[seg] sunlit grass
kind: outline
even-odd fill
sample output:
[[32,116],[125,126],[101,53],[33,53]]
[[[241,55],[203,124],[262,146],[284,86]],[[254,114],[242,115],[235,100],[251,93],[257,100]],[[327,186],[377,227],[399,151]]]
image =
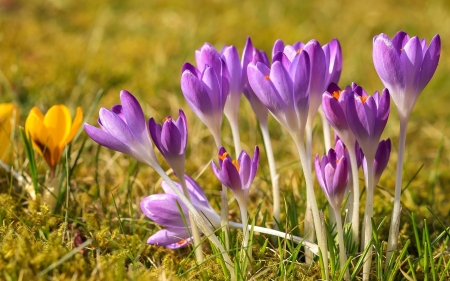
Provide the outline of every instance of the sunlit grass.
[[[45,111],[55,104],[66,104],[74,117],[77,105],[83,108],[86,123],[95,124],[100,106],[108,108],[119,102],[118,96],[120,89],[127,89],[139,98],[147,116],[160,120],[167,115],[176,115],[180,107],[185,110],[189,125],[189,136],[186,173],[199,181],[216,210],[220,207],[219,184],[209,167],[209,162],[217,153],[210,133],[188,108],[179,88],[181,66],[186,61],[194,62],[194,53],[206,40],[220,49],[224,44],[235,45],[241,53],[247,36],[251,36],[255,46],[270,53],[274,40],[281,39],[288,43],[316,38],[323,44],[335,37],[340,40],[344,57],[344,66],[340,84],[345,85],[355,81],[370,93],[383,88],[372,64],[372,37],[382,32],[392,36],[400,29],[429,40],[438,32],[443,41],[440,64],[433,78],[420,97],[408,126],[400,246],[400,258],[391,262],[391,275],[380,271],[381,254],[387,238],[393,198],[399,120],[394,107],[382,138],[392,137],[393,148],[390,162],[375,193],[374,245],[373,279],[396,280],[444,280],[449,277],[449,199],[450,167],[448,130],[450,87],[449,73],[450,3],[444,0],[430,1],[292,1],[281,3],[277,1],[147,1],[24,1],[0,0],[0,102],[14,102],[19,106],[21,126],[33,105]],[[139,200],[153,193],[162,193],[159,176],[149,168],[122,154],[100,147],[81,132],[65,153],[58,170],[59,187],[54,211],[38,204],[41,194],[37,193],[37,200],[32,200],[26,191],[26,184],[20,183],[7,171],[0,168],[0,276],[6,280],[31,280],[41,274],[41,280],[115,280],[192,279],[223,280],[224,274],[215,254],[205,242],[206,261],[204,265],[196,265],[190,248],[174,251],[145,244],[148,237],[161,227],[144,217],[139,208]],[[305,203],[305,187],[294,144],[284,130],[272,119],[269,123],[282,192],[282,213],[280,227],[297,235],[302,234]],[[303,250],[296,244],[253,234],[253,261],[250,271],[255,280],[282,278],[297,280],[306,276],[315,280],[321,277],[320,267],[304,265]],[[14,157],[9,165],[25,177],[32,189],[45,191],[47,167],[41,156],[28,150],[20,131],[16,130],[13,143]],[[269,169],[262,149],[262,162],[249,196],[249,216],[256,225],[273,226],[270,216],[272,204]],[[247,101],[243,97],[240,112],[241,142],[247,151],[262,143],[256,120]],[[349,266],[356,275],[363,259],[359,249],[353,249]],[[73,241],[76,231],[91,242],[83,255]],[[317,121],[313,152],[323,154],[321,131]],[[223,141],[226,148],[233,146],[229,125],[224,121]],[[230,219],[240,221],[237,203],[230,203]],[[241,232],[232,231],[233,245],[240,245]],[[326,198],[316,191],[320,207],[325,206]],[[233,256],[239,257],[239,250],[235,249]],[[334,263],[337,278],[339,267]]]

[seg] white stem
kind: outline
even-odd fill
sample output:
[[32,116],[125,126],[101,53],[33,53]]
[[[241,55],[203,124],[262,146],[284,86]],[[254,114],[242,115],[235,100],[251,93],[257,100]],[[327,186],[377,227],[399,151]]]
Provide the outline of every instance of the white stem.
[[[304,174],[306,184],[307,192],[307,201],[309,201],[311,205],[311,212],[312,210],[314,224],[317,235],[319,247],[322,253],[328,253],[327,252],[326,241],[324,241],[324,237],[322,234],[322,230],[319,212],[314,191],[314,187],[312,177],[311,169],[306,153],[302,134],[293,135],[292,136],[297,147]],[[325,280],[328,280],[329,275],[328,262],[328,255],[323,254],[323,265],[325,269]]]
[[176,186],[174,183],[161,167],[156,165],[151,165],[154,169],[163,179],[171,188],[174,193],[179,197],[181,201],[185,204],[189,211],[190,217],[192,217],[195,223],[209,240],[218,248],[230,273],[231,280],[236,280],[233,263],[227,253],[209,225],[196,209]]
[[331,147],[331,141],[330,126],[326,118],[322,109],[320,106],[318,111],[321,118],[323,131],[324,141],[325,147],[328,152]]
[[[314,221],[311,206],[309,199],[306,202],[306,209],[304,223],[304,233],[305,237],[309,240],[314,241],[315,237],[314,225]],[[308,117],[307,122],[305,130],[306,138],[306,150],[307,164],[311,172],[312,162],[312,140],[313,122],[314,118],[309,116]],[[312,264],[313,260],[313,256],[309,250],[306,250],[305,253],[306,264]],[[306,192],[307,199],[310,191],[307,187]]]
[[241,254],[241,263],[243,263],[244,264],[246,260],[250,259],[251,255],[251,249],[250,249],[248,244],[249,238],[249,230],[247,212],[247,204],[243,202],[239,202],[239,204],[241,215],[241,219],[243,227],[243,240]]
[[235,151],[236,159],[238,158],[241,151],[241,146],[239,130],[239,125],[237,113],[235,114],[230,114],[226,115],[230,125],[232,132],[233,139]]
[[[199,230],[197,225],[194,220],[192,216],[189,216],[190,223],[194,242],[195,254],[198,264],[199,264],[203,263],[203,259],[204,257],[202,249],[201,238]],[[183,189],[183,192],[187,199],[192,203],[192,201],[189,193],[187,188],[186,181],[183,174],[178,177],[178,178]]]
[[[344,241],[344,234],[342,226],[342,220],[339,207],[335,208],[332,208],[334,213],[334,216],[336,220],[337,229],[338,237],[339,250],[340,262],[340,268],[341,272],[344,271],[345,263],[347,262],[347,258]],[[345,269],[344,281],[345,280],[350,280],[350,277],[348,269]]]
[[[363,248],[367,247],[370,243],[372,238],[372,225],[374,194],[374,185],[373,187],[374,173],[373,169],[374,163],[374,157],[369,157],[366,154],[367,168],[367,176],[366,180],[367,184],[366,189],[366,201],[364,219],[364,231]],[[369,280],[370,274],[371,265],[372,257],[372,247],[371,244],[364,260],[363,271],[363,280]]]
[[[289,239],[297,243],[302,243],[302,245],[308,248],[316,255],[318,255],[318,249],[319,249],[318,245],[301,237],[292,235],[287,233],[276,230],[271,229],[257,226],[253,226],[249,225],[248,228],[253,227],[254,232],[266,234],[276,236],[287,239]],[[230,227],[242,229],[243,225],[239,223],[234,222],[230,222]]]
[[358,169],[355,150],[354,147],[354,142],[352,146],[347,146],[348,151],[350,159],[351,170],[353,186],[352,195],[353,202],[352,213],[350,214],[351,218],[352,226],[352,239],[354,243],[359,244],[359,220],[360,198],[360,191],[359,184]]
[[[221,228],[224,233],[225,237],[225,247],[228,252],[230,248],[229,237],[229,233],[228,228],[229,230],[228,221],[228,204],[227,187],[224,185],[222,185],[222,190],[220,195],[221,197],[221,210],[220,214],[221,222]],[[220,135],[213,134],[217,149],[218,151],[221,147],[221,140]]]
[[401,204],[400,200],[402,188],[402,177],[404,158],[406,139],[406,133],[408,122],[408,118],[400,118],[400,132],[398,150],[397,168],[396,175],[395,196],[393,209],[388,240],[385,266],[387,267],[390,259],[394,251],[397,250],[398,240],[399,227],[400,223],[400,216]]
[[[272,185],[273,195],[273,216],[276,221],[280,224],[280,193],[278,181],[279,177],[277,174],[276,169],[275,161],[270,138],[267,121],[262,123],[260,120],[260,127],[261,129],[269,166]],[[277,225],[275,222],[274,226],[277,227]]]

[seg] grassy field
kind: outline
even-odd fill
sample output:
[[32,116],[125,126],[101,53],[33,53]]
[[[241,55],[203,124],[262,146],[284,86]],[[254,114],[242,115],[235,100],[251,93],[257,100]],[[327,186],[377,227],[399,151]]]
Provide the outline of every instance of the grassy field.
[[[429,232],[433,245],[432,252],[438,281],[450,259],[448,247],[450,235],[443,230],[450,225],[450,173],[449,138],[450,60],[447,40],[450,36],[450,2],[446,0],[412,1],[283,1],[197,1],[163,0],[145,1],[75,1],[53,0],[44,1],[0,0],[0,103],[11,102],[19,106],[21,127],[33,105],[45,112],[54,104],[65,104],[74,116],[78,105],[84,110],[86,123],[96,124],[98,109],[119,103],[119,90],[126,89],[138,97],[146,116],[161,120],[168,115],[177,116],[179,107],[186,112],[189,128],[186,173],[197,179],[218,211],[220,185],[208,165],[217,153],[212,135],[188,107],[180,90],[181,66],[187,61],[194,63],[194,51],[208,41],[220,50],[223,45],[235,45],[241,53],[247,36],[251,36],[255,46],[270,53],[276,38],[289,44],[314,38],[323,44],[337,37],[342,45],[344,61],[340,86],[356,82],[370,93],[384,88],[372,63],[372,37],[380,33],[393,36],[399,29],[428,40],[439,33],[442,40],[441,59],[435,75],[418,100],[408,127],[404,175],[405,190],[402,199],[401,247],[411,240],[394,280],[435,278],[422,264],[429,262],[423,255],[422,233]],[[221,268],[214,257],[198,267],[189,248],[174,251],[145,244],[147,238],[161,228],[142,214],[138,202],[152,193],[162,193],[160,177],[150,168],[129,157],[97,145],[81,130],[65,153],[57,174],[61,198],[55,210],[50,210],[29,196],[22,185],[4,170],[0,168],[0,280],[154,280],[159,279],[221,280],[225,278]],[[251,273],[255,280],[315,280],[320,278],[320,268],[306,266],[301,258],[291,257],[292,244],[285,252],[270,243],[264,252],[264,236],[254,235],[254,264]],[[299,223],[303,221],[305,194],[304,182],[294,144],[285,130],[272,117],[269,123],[284,202],[289,206],[294,193]],[[392,138],[393,148],[390,161],[375,192],[375,225],[387,218],[378,231],[380,240],[387,240],[394,191],[399,121],[394,104],[383,138]],[[249,214],[257,225],[273,225],[270,216],[272,202],[269,170],[263,148],[260,167],[250,193]],[[242,97],[240,112],[240,130],[243,149],[251,152],[255,145],[263,146],[255,117],[248,102]],[[11,166],[21,174],[30,175],[30,167],[18,129],[13,141],[14,157]],[[43,191],[49,167],[36,152],[38,179]],[[317,118],[318,125],[314,138],[313,153],[324,154],[320,125]],[[233,142],[229,125],[224,120],[222,145],[231,149]],[[75,250],[74,237],[84,237],[90,243],[82,253]],[[238,205],[234,201],[230,206],[230,219],[240,221]],[[316,184],[319,207],[327,201]],[[415,237],[410,216],[414,213],[419,238]],[[207,256],[213,255],[210,248],[204,247]],[[241,233],[233,232],[233,239],[239,239]],[[285,226],[287,219],[283,214],[281,224]],[[448,271],[441,281],[450,277]],[[255,219],[259,204],[261,208]]]

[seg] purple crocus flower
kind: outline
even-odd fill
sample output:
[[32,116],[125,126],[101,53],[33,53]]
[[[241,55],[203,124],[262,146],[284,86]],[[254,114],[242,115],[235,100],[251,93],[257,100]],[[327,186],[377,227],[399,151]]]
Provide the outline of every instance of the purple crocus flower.
[[159,166],[152,146],[152,142],[147,128],[145,116],[139,103],[133,95],[128,92],[123,90],[120,94],[121,104],[113,106],[111,111],[104,108],[100,109],[98,122],[101,128],[100,129],[86,123],[83,125],[89,137],[99,144],[114,150],[124,153],[133,157],[141,162],[145,163],[153,167]]
[[[191,64],[187,63],[183,65],[181,80],[181,88],[186,100],[193,111],[202,121],[212,133],[216,140],[220,140],[220,133],[223,116],[223,112],[229,89],[228,83],[228,79],[225,75],[221,75],[222,70],[226,69],[225,63],[219,58],[220,65],[217,61],[214,67],[205,64],[205,71],[201,72]],[[207,57],[206,52],[202,52],[203,57]]]
[[250,103],[253,110],[258,118],[259,122],[267,122],[268,110],[255,94],[249,83],[247,73],[247,68],[250,63],[256,64],[258,62],[264,63],[267,67],[271,67],[267,57],[264,51],[261,51],[255,48],[253,45],[250,37],[248,37],[244,49],[241,63],[243,71],[242,71],[243,93]]
[[[187,208],[169,186],[164,180],[161,185],[166,194],[157,194],[151,195],[143,199],[140,204],[141,209],[145,215],[153,221],[167,228],[160,230],[147,239],[148,244],[163,246],[174,249],[186,246],[191,241],[190,232],[190,226],[189,213]],[[209,222],[215,227],[220,227],[220,217],[209,204],[205,194],[199,185],[189,176],[185,175],[188,190],[192,203],[197,210],[204,215]],[[182,190],[181,184],[175,183],[178,188]],[[179,211],[177,203],[180,205],[183,215]]]
[[390,111],[390,98],[388,89],[384,89],[382,95],[380,95],[377,90],[373,96],[361,96],[355,92],[347,96],[346,105],[346,112],[348,124],[365,155],[371,158],[375,156],[376,150],[379,140],[387,122]]
[[309,105],[309,93],[310,67],[309,56],[307,52],[303,52],[297,53],[291,63],[284,53],[278,52],[270,69],[263,62],[251,63],[248,66],[248,75],[249,83],[255,94],[273,115],[282,126],[286,128],[291,135],[304,135],[300,132],[304,129],[306,123]]
[[156,123],[154,119],[150,117],[149,124],[149,128],[152,139],[158,149],[172,168],[176,174],[184,175],[186,151],[188,132],[186,118],[184,113],[180,108],[179,113],[179,117],[176,121],[170,116],[163,119],[162,125]]
[[348,177],[348,167],[347,160],[345,156],[337,157],[334,149],[330,149],[327,155],[323,156],[321,160],[319,160],[319,156],[316,154],[315,163],[315,168],[316,174],[318,181],[328,200],[331,206],[334,210],[339,209],[343,201],[344,196],[347,185]]
[[[373,170],[374,168],[374,185],[375,187],[378,183],[381,176],[381,175],[385,169],[389,160],[391,149],[391,141],[392,140],[388,139],[387,140],[383,140],[379,143],[375,156]],[[363,163],[363,170],[365,175],[367,175],[367,161],[365,157],[364,156]]]
[[374,37],[373,42],[373,59],[376,71],[387,89],[388,88],[397,107],[401,118],[408,119],[411,112],[419,95],[431,79],[437,67],[439,61],[441,48],[441,41],[439,35],[435,35],[427,48],[426,39],[421,40],[416,36],[411,38],[407,33],[400,31],[391,39],[383,33]]
[[226,150],[222,146],[219,150],[218,156],[219,160],[219,168],[213,162],[211,165],[214,173],[221,183],[230,188],[240,205],[246,205],[246,203],[250,186],[254,179],[259,163],[259,149],[257,145],[255,147],[253,159],[243,150],[240,154],[237,160],[233,160]]
[[322,94],[331,82],[338,83],[342,69],[342,53],[340,45],[337,39],[334,39],[323,46],[316,40],[311,40],[306,44],[297,41],[294,45],[284,45],[283,41],[279,40],[276,41],[273,48],[273,57],[275,58],[278,52],[283,52],[291,62],[297,54],[303,51],[307,52],[309,56],[311,69],[310,70],[311,75],[310,88],[310,101],[309,114],[310,118],[314,117],[316,112],[319,107],[321,102]]
[[215,71],[218,76],[222,76],[223,66],[223,60],[221,56],[217,50],[209,43],[204,43],[204,44],[200,49],[195,51],[195,56],[197,68],[199,69],[201,74],[207,67],[212,67]]
[[[340,139],[338,135],[336,135],[335,144],[335,149],[334,147],[337,157],[338,158],[345,157],[346,159],[350,159],[348,149],[345,145],[343,141]],[[364,156],[364,155],[357,141],[355,141],[355,146],[354,146],[356,158],[357,166],[358,168],[361,167]]]
[[240,61],[239,54],[235,46],[224,46],[221,55],[222,59],[224,60],[227,67],[229,78],[229,93],[227,101],[225,105],[224,111],[228,118],[229,114],[237,115],[240,103],[240,99],[243,87],[242,78],[242,67]]

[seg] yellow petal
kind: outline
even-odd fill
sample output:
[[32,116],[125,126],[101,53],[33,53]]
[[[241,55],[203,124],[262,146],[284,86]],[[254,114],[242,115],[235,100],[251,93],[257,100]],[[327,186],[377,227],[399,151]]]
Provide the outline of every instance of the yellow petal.
[[44,120],[44,116],[42,112],[35,106],[36,107],[34,107],[30,110],[30,114],[32,113],[36,115],[39,119]]
[[46,114],[44,118],[44,125],[46,126],[55,146],[64,148],[66,144],[65,141],[70,132],[71,125],[72,123],[70,113],[68,109],[65,105],[55,105],[50,108]]
[[18,111],[17,106],[11,103],[4,103],[0,105],[0,159],[7,162],[9,161],[11,150],[12,129],[18,122]]
[[47,163],[52,167],[54,166],[52,159],[52,153],[55,149],[54,144],[47,128],[44,124],[43,121],[37,113],[32,109],[29,115],[26,120],[25,125],[25,131],[27,135],[31,138],[33,147],[39,154],[43,156]]
[[77,109],[76,115],[73,122],[70,132],[69,136],[67,137],[66,142],[67,143],[71,142],[73,138],[74,138],[80,127],[82,123],[83,119],[83,112],[81,108],[79,106]]

